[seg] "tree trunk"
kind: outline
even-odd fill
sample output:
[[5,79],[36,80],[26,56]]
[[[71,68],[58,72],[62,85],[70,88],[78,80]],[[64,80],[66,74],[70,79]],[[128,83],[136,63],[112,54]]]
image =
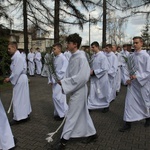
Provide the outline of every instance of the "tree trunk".
[[106,0],[103,0],[103,27],[102,40],[102,48],[105,48],[106,44],[106,28],[107,24],[106,20],[107,10],[106,11],[107,7]]
[[23,13],[24,27],[24,31],[23,29],[24,33],[24,50],[27,56],[28,52],[28,33],[27,26],[28,28],[27,21],[27,0],[23,0]]
[[55,8],[54,21],[54,43],[60,42],[59,41],[59,13],[60,1],[59,0],[55,0]]

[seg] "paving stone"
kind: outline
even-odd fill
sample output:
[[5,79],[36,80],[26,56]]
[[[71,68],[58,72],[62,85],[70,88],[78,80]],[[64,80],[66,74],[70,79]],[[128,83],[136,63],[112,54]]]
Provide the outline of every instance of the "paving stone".
[[[150,150],[150,128],[145,128],[144,125],[145,120],[140,121],[132,123],[132,127],[129,132],[121,133],[117,130],[123,125],[123,121],[124,103],[126,91],[126,87],[123,85],[121,91],[115,100],[115,101],[110,104],[110,111],[107,113],[102,113],[101,110],[95,110],[90,113],[97,131],[98,137],[97,141],[89,144],[83,144],[79,141],[81,140],[73,139],[70,140],[67,145],[66,150]],[[32,107],[31,121],[11,127],[14,135],[18,141],[15,150],[52,150],[53,145],[59,141],[62,129],[54,136],[54,140],[52,143],[48,143],[45,139],[47,137],[47,133],[55,131],[61,122],[55,121],[53,118],[53,110],[54,110],[52,101],[52,97],[51,86],[47,84],[47,78],[43,78],[39,76],[30,78],[30,95]],[[3,103],[5,110],[7,111],[11,100],[12,92],[12,88],[8,88],[7,90],[1,90],[1,99]],[[8,114],[8,119],[11,120],[12,118],[12,109],[10,114]]]

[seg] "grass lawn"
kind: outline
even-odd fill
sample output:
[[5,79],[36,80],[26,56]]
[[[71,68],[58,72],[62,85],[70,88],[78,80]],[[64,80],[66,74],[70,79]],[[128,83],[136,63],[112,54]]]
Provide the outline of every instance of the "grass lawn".
[[8,83],[3,83],[3,77],[0,76],[0,92],[4,90],[12,88],[12,86],[10,82]]

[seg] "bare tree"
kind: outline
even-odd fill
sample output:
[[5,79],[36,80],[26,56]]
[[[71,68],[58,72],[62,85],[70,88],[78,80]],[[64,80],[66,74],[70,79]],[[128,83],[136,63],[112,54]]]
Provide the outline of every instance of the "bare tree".
[[123,43],[124,35],[124,27],[126,27],[126,25],[127,19],[125,18],[119,17],[121,16],[116,16],[115,10],[110,12],[109,12],[107,16],[107,33],[108,43],[111,43],[116,45],[119,44],[119,45]]
[[[3,0],[0,0],[0,19],[3,18],[7,20],[10,19],[7,13],[7,11],[4,5],[3,4]],[[0,26],[4,26],[1,24],[0,22]]]
[[27,56],[28,52],[28,27],[27,14],[27,0],[23,0],[23,17],[24,29],[23,27],[24,31],[23,29],[24,33],[24,49],[26,53]]
[[106,32],[107,26],[106,22],[107,16],[107,4],[106,0],[103,0],[103,28],[102,41],[102,47],[103,49],[106,45]]
[[[31,23],[35,25],[37,27],[43,30],[47,30],[47,28],[51,26],[53,28],[54,26],[54,36],[55,42],[59,42],[59,34],[60,30],[64,30],[64,24],[75,25],[79,26],[80,29],[83,29],[83,24],[89,21],[87,19],[85,14],[81,12],[77,5],[75,5],[80,3],[81,7],[88,11],[88,7],[90,7],[94,5],[97,5],[91,0],[82,0],[78,1],[74,0],[74,1],[67,0],[63,0],[57,1],[59,0],[54,0],[54,4],[50,1],[54,7],[55,8],[51,8],[47,6],[48,2],[47,0],[31,0],[33,1],[27,0],[14,0],[14,2],[9,2],[11,1],[7,0],[9,3],[9,7],[11,6],[15,8],[14,10],[18,13],[18,12],[23,10],[20,8],[23,8],[24,28],[25,34],[27,34],[27,27],[29,22],[29,24]],[[25,35],[24,38],[26,40],[25,43],[25,49],[27,49],[27,35]],[[22,18],[22,14],[21,12],[19,16],[18,14],[18,18]],[[96,22],[96,19],[91,19],[91,22]],[[71,16],[71,20],[70,18]]]
[[59,16],[60,8],[60,1],[56,0],[55,1],[55,5],[54,18],[54,43],[59,42],[59,30],[60,20]]
[[[78,0],[80,1],[72,0],[73,1],[67,0],[59,0],[61,1],[55,0],[55,7],[54,24],[54,37],[57,37],[56,40],[58,43],[59,39],[59,28],[65,27],[63,25],[63,24],[72,25],[76,25],[81,29],[83,29],[83,25],[87,22],[89,21],[85,14],[81,12],[81,8],[88,12],[90,7],[95,6],[98,4],[91,0]],[[92,23],[96,23],[97,21],[97,19],[95,18],[91,18],[90,21]],[[80,8],[78,8],[78,6],[80,3]],[[55,42],[55,38],[54,39]]]
[[7,6],[11,11],[14,15],[15,16],[21,20],[22,18],[23,22],[24,40],[24,48],[27,55],[28,51],[28,24],[33,24],[35,26],[44,30],[46,30],[45,27],[46,25],[47,27],[51,25],[53,22],[51,18],[54,16],[51,13],[50,8],[47,7],[45,3],[45,0],[31,0],[33,1],[27,0],[17,0],[11,1],[7,0],[8,4]]
[[142,34],[141,35],[144,40],[145,44],[145,45],[147,48],[148,49],[150,45],[150,41],[149,43],[150,37],[150,18],[149,20],[150,13],[148,13],[146,17],[146,23],[142,31]]
[[[150,0],[108,0],[110,1],[106,0],[100,0],[98,3],[99,7],[102,8],[103,8],[103,12],[104,13],[100,14],[100,21],[102,16],[103,16],[103,25],[102,29],[103,27],[103,32],[102,39],[103,39],[102,43],[103,47],[104,47],[106,43],[106,38],[104,37],[107,37],[108,32],[105,32],[108,30],[109,32],[108,25],[108,21],[110,25],[110,20],[108,18],[108,12],[111,12],[115,10],[116,11],[127,12],[128,10],[128,14],[124,16],[120,17],[120,19],[119,19],[121,24],[119,25],[120,27],[124,24],[121,23],[125,22],[123,21],[130,17],[134,15],[140,11],[138,10],[142,7],[146,7],[147,9],[150,5]],[[149,13],[149,11],[146,11],[146,13]],[[120,36],[122,34],[121,32]]]

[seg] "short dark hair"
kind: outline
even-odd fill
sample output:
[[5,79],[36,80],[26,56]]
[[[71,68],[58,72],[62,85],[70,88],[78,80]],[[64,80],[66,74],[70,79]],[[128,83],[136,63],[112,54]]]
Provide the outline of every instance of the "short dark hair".
[[135,36],[134,38],[133,36],[133,40],[138,39],[142,42],[143,42],[143,41],[142,37],[139,36]]
[[123,44],[123,47],[127,47],[129,45],[127,44]]
[[91,43],[91,46],[96,45],[94,46],[99,47],[99,43],[96,41],[95,41]]
[[61,51],[62,49],[62,44],[58,43],[54,43],[53,46],[54,48],[56,46],[60,48]]
[[112,48],[112,44],[106,44],[106,47]]
[[77,43],[77,48],[79,48],[81,44],[82,40],[82,38],[78,35],[80,34],[75,33],[74,34],[70,34],[66,39],[66,40],[69,44],[69,42]]
[[9,42],[8,45],[11,45],[16,47],[16,49],[18,49],[18,45],[16,41],[11,41],[13,42]]

